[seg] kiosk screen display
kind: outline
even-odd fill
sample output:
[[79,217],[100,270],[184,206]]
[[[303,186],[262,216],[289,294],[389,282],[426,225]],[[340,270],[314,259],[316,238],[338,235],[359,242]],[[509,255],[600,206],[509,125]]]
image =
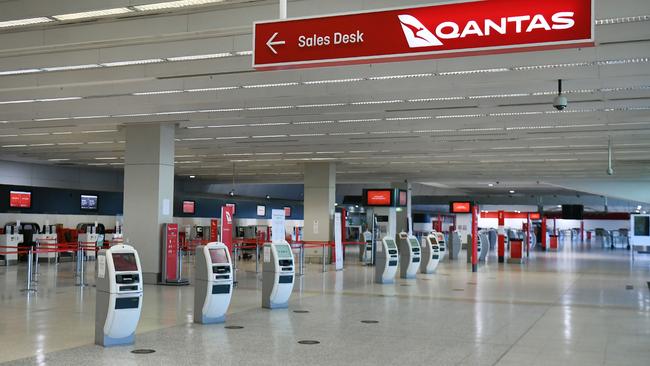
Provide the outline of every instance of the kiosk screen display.
[[420,248],[420,246],[416,238],[410,238],[409,241],[411,247],[414,248]]
[[216,249],[211,249],[209,250],[211,258],[212,263],[215,264],[229,264],[228,259],[226,251],[226,249],[222,248],[218,248]]
[[136,259],[134,253],[113,253],[112,256],[115,269],[116,272],[133,271],[138,271]]
[[397,249],[397,247],[395,241],[392,239],[386,239],[384,240],[388,249]]
[[650,236],[650,217],[648,216],[635,216],[634,219],[634,236]]
[[276,249],[279,259],[291,259],[293,258],[293,254],[291,249],[289,245],[276,245]]

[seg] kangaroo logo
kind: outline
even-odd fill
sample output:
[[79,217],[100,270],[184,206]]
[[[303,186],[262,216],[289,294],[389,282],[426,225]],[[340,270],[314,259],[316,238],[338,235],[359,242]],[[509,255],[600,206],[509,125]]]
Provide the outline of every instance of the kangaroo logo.
[[232,218],[230,212],[227,212],[226,210],[226,220],[228,224],[231,224],[232,222]]
[[432,33],[416,18],[410,15],[397,15],[410,48],[430,47],[443,45],[443,43]]

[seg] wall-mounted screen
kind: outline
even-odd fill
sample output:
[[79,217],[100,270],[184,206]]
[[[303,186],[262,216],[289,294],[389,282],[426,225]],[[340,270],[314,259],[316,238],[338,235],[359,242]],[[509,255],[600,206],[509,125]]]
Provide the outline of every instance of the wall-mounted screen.
[[582,220],[583,218],[584,206],[582,205],[562,205],[562,219],[569,220]]
[[113,253],[112,255],[114,267],[116,272],[134,271],[138,271],[138,268],[135,256],[133,253]]
[[31,208],[31,192],[19,191],[10,191],[10,208]]
[[284,213],[285,217],[290,217],[291,215],[291,207],[284,207],[283,210],[284,208]]
[[80,206],[81,210],[97,210],[98,206],[98,196],[94,195],[83,195],[83,193],[80,197]]
[[393,202],[394,194],[394,190],[389,189],[379,190],[374,190],[370,189],[365,191],[364,190],[365,205],[372,207],[372,206],[379,207],[389,207],[393,205],[394,201]]
[[635,216],[634,219],[634,230],[633,235],[636,236],[650,236],[650,216]]
[[182,212],[185,214],[195,214],[195,208],[196,204],[195,201],[183,201],[182,206]]
[[229,264],[228,259],[226,251],[226,249],[222,248],[218,248],[214,249],[209,249],[212,264]]
[[450,212],[453,213],[471,213],[471,210],[472,206],[471,202],[451,202],[450,205]]
[[257,216],[266,216],[266,206],[262,205],[257,205]]

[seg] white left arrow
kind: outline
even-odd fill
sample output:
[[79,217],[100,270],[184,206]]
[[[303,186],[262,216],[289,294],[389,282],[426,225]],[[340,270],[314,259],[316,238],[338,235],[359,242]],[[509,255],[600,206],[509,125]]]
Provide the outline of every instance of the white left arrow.
[[278,36],[279,32],[275,32],[272,37],[268,40],[266,44],[270,49],[273,53],[277,55],[278,53],[274,47],[272,46],[283,45],[287,43],[284,41],[275,41],[276,37]]

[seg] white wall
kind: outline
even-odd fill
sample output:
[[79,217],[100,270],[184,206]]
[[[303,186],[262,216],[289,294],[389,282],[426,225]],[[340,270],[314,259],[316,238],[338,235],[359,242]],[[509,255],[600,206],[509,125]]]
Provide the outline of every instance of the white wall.
[[[627,229],[631,228],[628,220],[584,220],[584,226],[585,230],[593,230],[597,228],[602,228],[608,230],[617,230],[622,228]],[[557,230],[579,229],[581,221],[579,220],[569,220],[557,219],[556,222],[557,226]],[[498,228],[498,219],[494,218],[494,219],[479,218],[479,227],[484,228]],[[522,224],[527,221],[524,219],[505,219],[505,228],[522,229]],[[553,220],[548,218],[547,223],[548,230],[553,228]]]

